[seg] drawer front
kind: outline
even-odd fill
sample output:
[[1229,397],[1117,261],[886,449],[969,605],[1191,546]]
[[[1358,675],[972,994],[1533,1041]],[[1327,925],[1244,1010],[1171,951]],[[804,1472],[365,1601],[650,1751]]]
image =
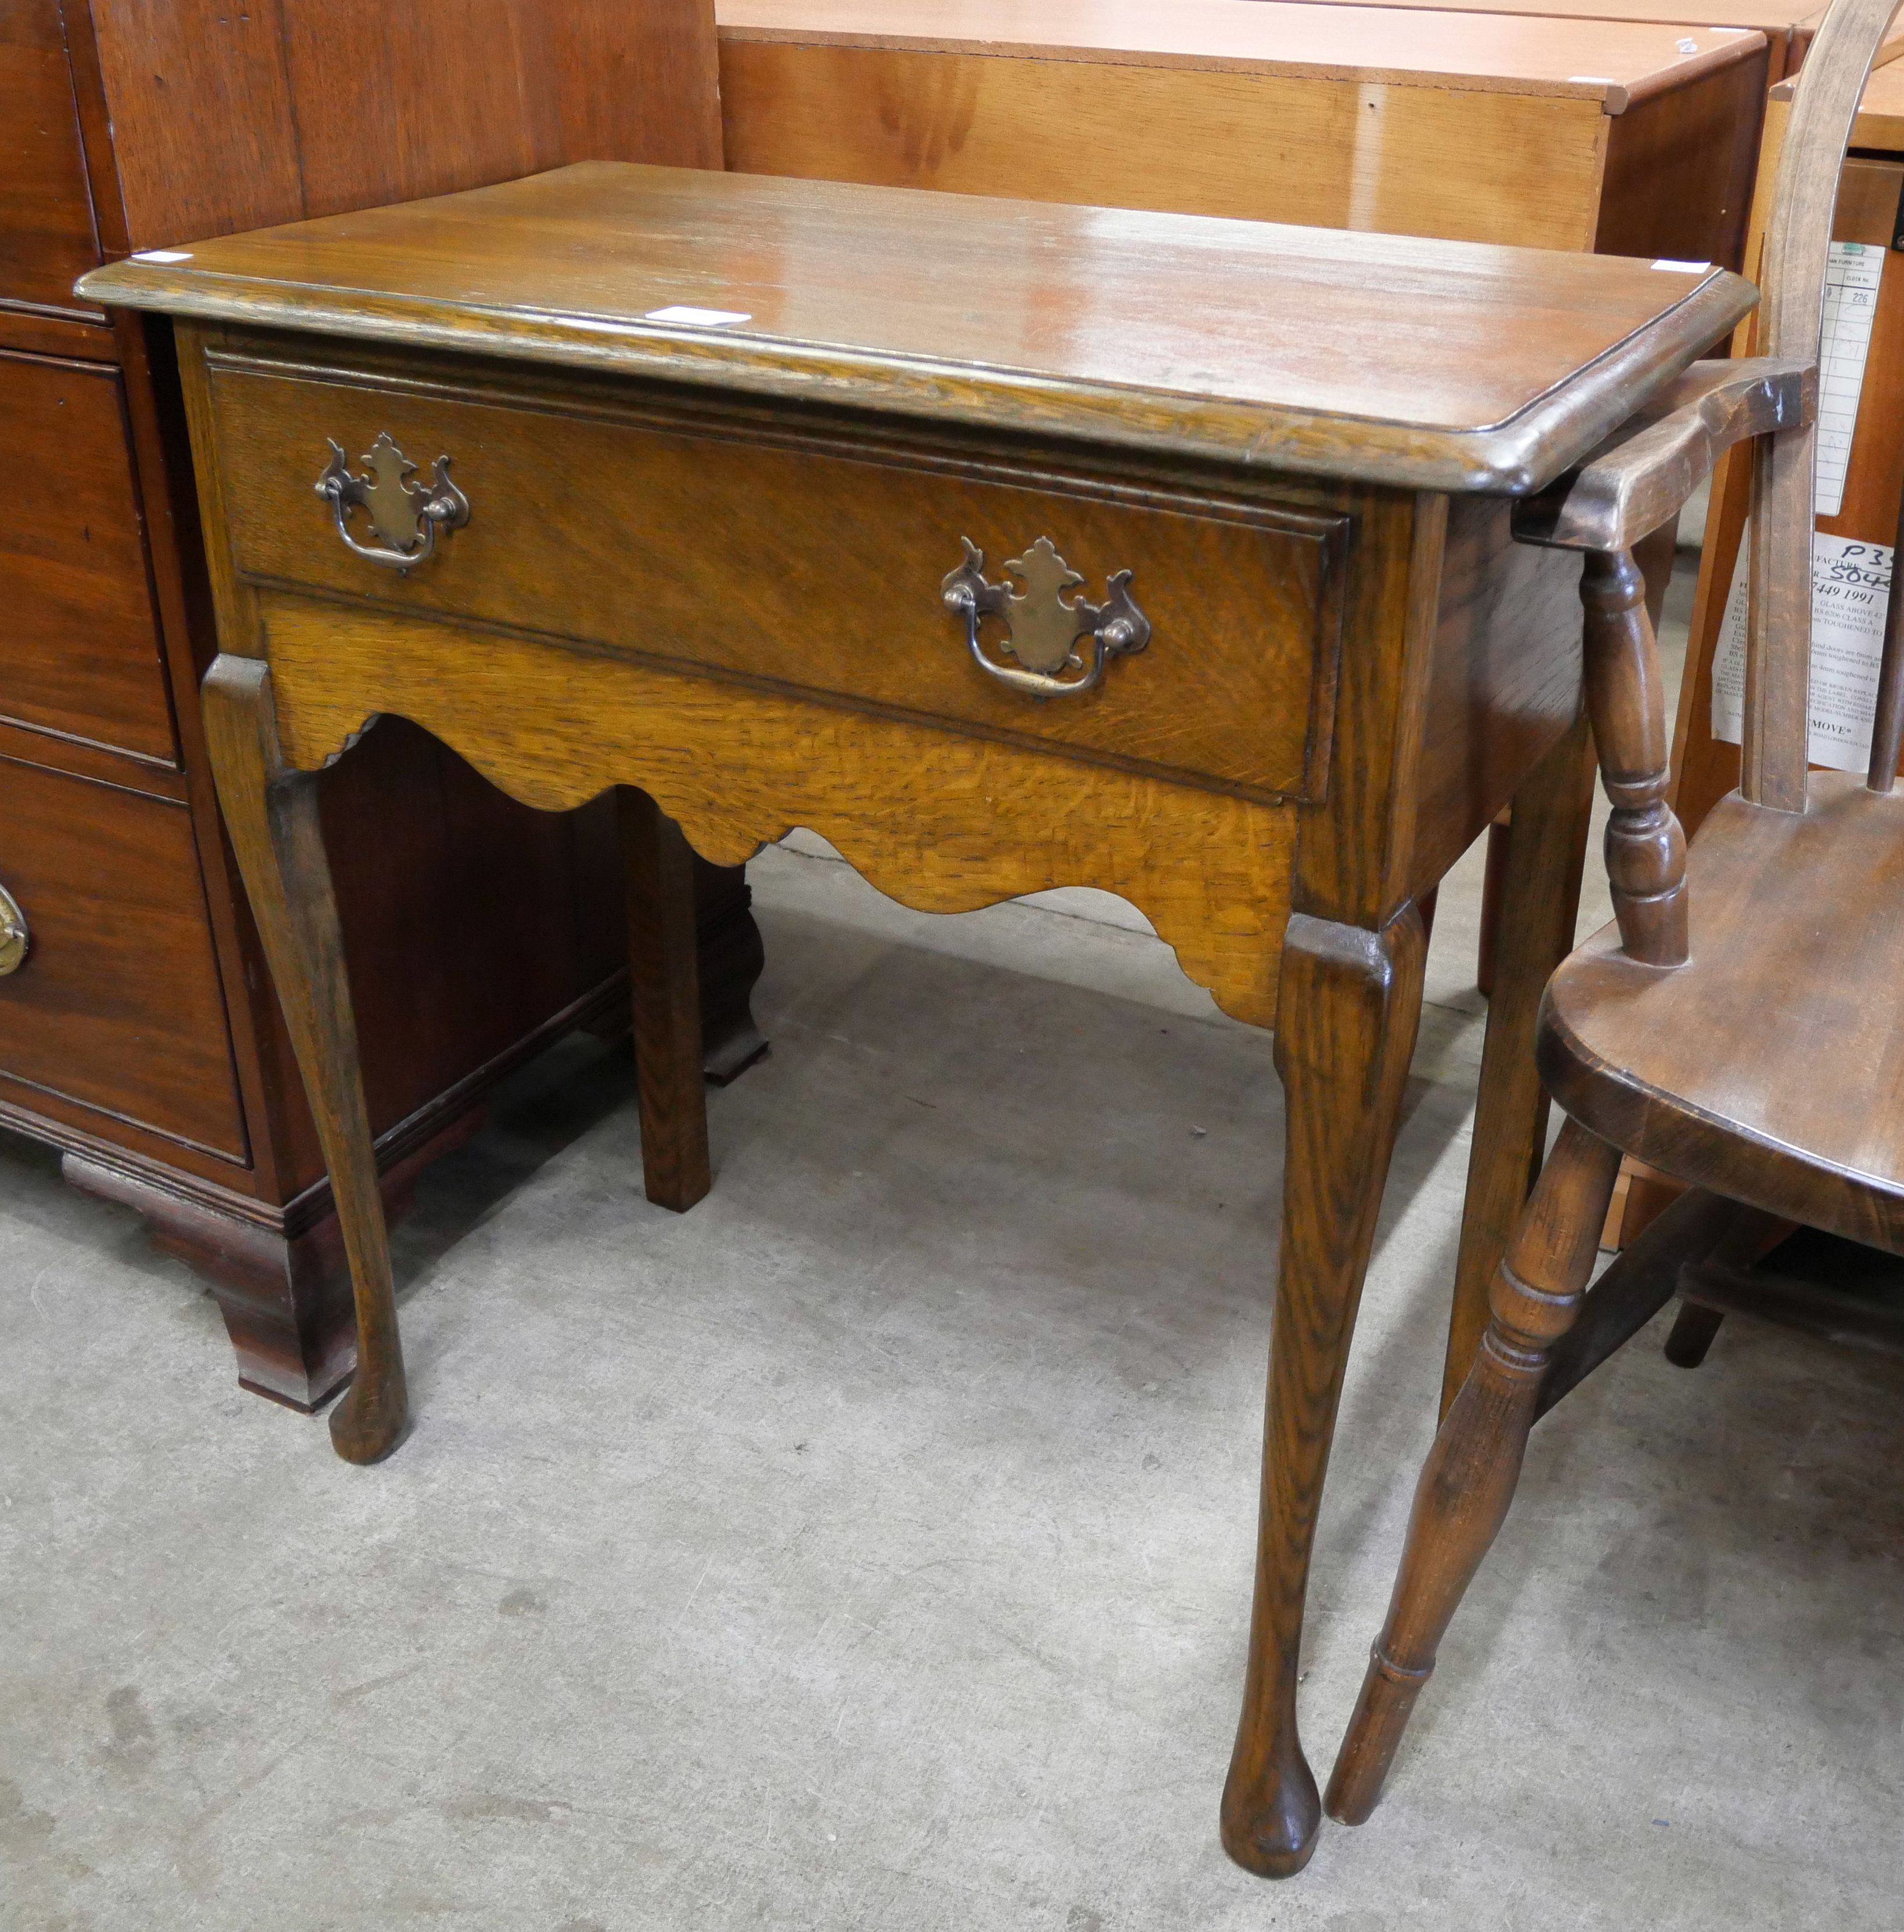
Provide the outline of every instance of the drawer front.
[[22,914],[30,939],[22,964],[0,980],[0,1073],[235,1160],[245,1158],[245,1141],[223,1005],[189,814],[182,807],[42,768],[0,760],[0,882]]
[[0,532],[0,716],[173,764],[175,746],[117,370],[0,354],[0,448],[7,452],[10,502]]
[[64,37],[59,0],[0,0],[0,298],[79,311],[85,308],[72,294],[73,281],[100,260]]
[[[649,661],[697,667],[814,696],[1265,798],[1318,796],[1325,780],[1348,520],[1242,503],[1042,486],[957,471],[616,418],[601,410],[469,400],[276,375],[214,361],[212,389],[220,464],[236,566],[250,577],[565,638]],[[973,662],[963,622],[945,607],[940,583],[961,562],[964,537],[982,550],[988,580],[1007,581],[1004,565],[1047,537],[1084,583],[1067,595],[1102,603],[1110,574],[1124,570],[1153,632],[1143,652],[1111,658],[1089,694],[1039,698],[1007,687]],[[471,505],[470,518],[406,575],[352,556],[313,485],[335,439],[358,476],[379,434],[388,434],[424,476],[440,454]],[[1004,628],[988,620],[988,652],[1001,663]],[[361,510],[352,528],[371,541]]]

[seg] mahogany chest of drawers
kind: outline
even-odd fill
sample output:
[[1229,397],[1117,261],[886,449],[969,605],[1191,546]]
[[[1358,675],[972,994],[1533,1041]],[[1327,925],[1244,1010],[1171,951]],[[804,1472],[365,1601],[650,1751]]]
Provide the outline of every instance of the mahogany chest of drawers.
[[[695,0],[645,0],[638,34],[621,6],[484,0],[443,14],[289,0],[247,12],[189,0],[0,0],[0,441],[9,484],[0,565],[0,1122],[63,1148],[69,1180],[138,1208],[162,1244],[201,1268],[219,1294],[247,1385],[301,1407],[315,1404],[349,1371],[352,1343],[327,1181],[265,964],[235,880],[205,766],[196,684],[212,647],[197,520],[166,326],[108,316],[73,292],[79,275],[130,250],[498,179],[587,154],[719,166],[712,14]],[[486,1084],[568,1027],[611,1014],[623,994],[622,898],[612,808],[556,818],[512,803],[415,727],[397,722],[323,788],[354,982],[366,1036],[379,1042],[370,1106],[388,1190],[469,1126]],[[707,1016],[724,1069],[757,1045],[745,1005],[759,954],[738,872],[702,874]]]

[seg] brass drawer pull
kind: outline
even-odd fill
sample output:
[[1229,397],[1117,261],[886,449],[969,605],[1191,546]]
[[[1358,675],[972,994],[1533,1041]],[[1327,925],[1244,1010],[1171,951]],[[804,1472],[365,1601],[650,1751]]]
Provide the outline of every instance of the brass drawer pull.
[[[342,446],[330,440],[331,458],[315,485],[316,493],[331,503],[337,533],[354,554],[404,573],[432,556],[438,531],[460,529],[469,520],[469,503],[448,476],[450,459],[445,455],[436,459],[429,483],[418,485],[406,480],[417,468],[385,432],[361,459],[371,474],[366,478],[351,473]],[[371,534],[382,539],[381,547],[360,543],[351,534],[347,519],[352,508],[361,506],[368,512]]]
[[[1150,638],[1150,624],[1129,593],[1132,572],[1119,570],[1108,578],[1105,601],[1101,604],[1064,599],[1063,592],[1085,582],[1060,556],[1049,538],[1040,536],[1021,557],[1007,560],[1003,568],[1024,583],[1024,594],[985,580],[983,552],[964,538],[964,561],[943,578],[941,596],[948,608],[965,616],[972,657],[987,674],[1021,692],[1042,698],[1086,693],[1100,683],[1108,658],[1142,651]],[[1003,619],[1011,632],[1006,649],[1024,668],[1004,665],[987,655],[979,638],[981,620],[988,614]],[[1080,639],[1089,638],[1089,662],[1075,648]],[[1083,674],[1068,679],[1056,674],[1066,670]]]
[[16,901],[4,887],[0,887],[0,977],[12,974],[24,964],[31,946],[31,935],[25,917]]

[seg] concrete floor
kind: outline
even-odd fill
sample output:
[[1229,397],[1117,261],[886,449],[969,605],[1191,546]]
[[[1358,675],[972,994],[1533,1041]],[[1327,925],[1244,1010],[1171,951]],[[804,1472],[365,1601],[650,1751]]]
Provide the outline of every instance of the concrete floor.
[[[1159,1928],[1885,1928],[1903,1917],[1903,1369],[1735,1321],[1697,1375],[1669,1369],[1649,1333],[1537,1432],[1519,1504],[1450,1640],[1381,1810],[1359,1832],[1330,1827],[1306,1874],[1271,1887],[1227,1863],[1214,1827],[1240,1680],[1282,1122],[1268,1038],[1218,1017],[1158,943],[1080,900],[935,920],[896,909],[825,858],[776,851],[755,868],[770,962],[758,1002],[774,1056],[712,1102],[716,1191],[682,1219],[645,1205],[626,1058],[578,1042],[515,1081],[481,1138],[431,1172],[396,1244],[418,1427],[395,1458],[368,1472],[334,1460],[321,1426],[240,1393],[213,1304],[120,1212],[64,1190],[46,1154],[0,1144],[0,1925],[8,1932],[283,1932],[445,1927],[517,1932],[758,1927],[1087,1932]],[[1478,1060],[1472,861],[1444,892],[1424,1030],[1343,1411],[1313,1593],[1304,1707],[1312,1755],[1327,1768],[1379,1618],[1432,1410]]]

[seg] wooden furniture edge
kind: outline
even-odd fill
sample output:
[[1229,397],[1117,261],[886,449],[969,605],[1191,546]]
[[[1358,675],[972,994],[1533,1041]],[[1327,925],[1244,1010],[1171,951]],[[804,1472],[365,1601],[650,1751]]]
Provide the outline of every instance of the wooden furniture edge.
[[[383,298],[373,311],[260,278],[186,272],[132,259],[92,272],[79,286],[109,305],[280,331],[302,329],[337,338],[497,356],[826,405],[849,404],[911,418],[1027,430],[1112,447],[1441,494],[1524,495],[1543,487],[1612,433],[1632,411],[1633,398],[1675,377],[1751,310],[1757,292],[1729,271],[1712,269],[1675,304],[1564,382],[1499,423],[1456,431],[1240,402],[1213,401],[1110,383],[1070,382],[1061,407],[1025,406],[1050,390],[1022,372],[932,358],[667,328],[465,308],[443,320],[424,300]],[[841,396],[843,382],[877,382],[877,395]]]
[[1561,548],[1609,551],[1630,548],[1678,513],[1724,452],[1744,440],[1812,418],[1816,412],[1817,365],[1797,358],[1744,358],[1696,362],[1629,425],[1634,431],[1516,509],[1516,539]]
[[[1527,74],[1499,74],[1458,68],[1393,68],[1359,62],[1294,59],[1165,49],[1087,45],[1061,40],[1007,40],[960,34],[772,26],[718,20],[716,36],[719,42],[943,55],[1095,65],[1129,66],[1342,82],[1372,86],[1429,88],[1453,92],[1492,92],[1594,100],[1609,116],[1770,48],[1768,36],[1757,28],[1720,28],[1735,37],[1627,81],[1594,75],[1554,78]],[[1453,11],[1473,17],[1500,17],[1465,9],[1405,8],[1410,12]],[[1651,23],[1597,20],[1588,24],[1642,28]]]

